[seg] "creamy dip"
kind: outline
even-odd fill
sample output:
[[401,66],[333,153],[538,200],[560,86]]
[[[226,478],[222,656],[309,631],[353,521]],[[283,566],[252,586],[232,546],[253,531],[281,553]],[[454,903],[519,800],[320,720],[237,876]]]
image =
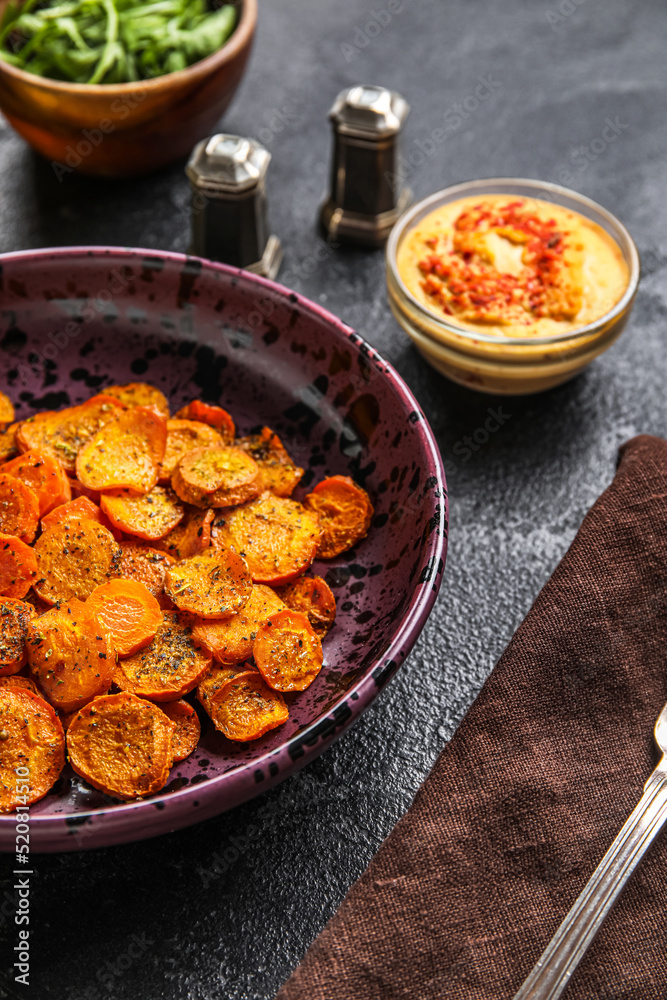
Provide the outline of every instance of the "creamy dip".
[[498,195],[486,195],[458,200],[434,210],[404,237],[397,254],[398,272],[410,292],[435,315],[465,327],[503,336],[550,336],[565,333],[601,318],[619,301],[628,285],[629,273],[619,246],[601,227],[579,214],[542,200]]

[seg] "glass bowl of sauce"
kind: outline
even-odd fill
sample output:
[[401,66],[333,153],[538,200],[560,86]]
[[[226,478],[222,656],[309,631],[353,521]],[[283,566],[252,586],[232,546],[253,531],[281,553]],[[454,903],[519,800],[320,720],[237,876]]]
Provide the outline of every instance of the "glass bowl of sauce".
[[639,256],[632,237],[618,219],[601,206],[575,192],[544,182],[516,179],[489,179],[458,184],[421,201],[399,219],[387,243],[387,282],[391,310],[427,361],[448,378],[484,392],[513,395],[543,391],[574,377],[618,338],[627,323],[639,282]]

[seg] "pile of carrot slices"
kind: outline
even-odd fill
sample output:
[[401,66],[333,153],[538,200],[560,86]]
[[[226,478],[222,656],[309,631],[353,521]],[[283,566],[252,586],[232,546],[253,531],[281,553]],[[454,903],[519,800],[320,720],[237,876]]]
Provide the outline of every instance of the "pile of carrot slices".
[[374,511],[367,493],[347,476],[328,477],[299,501],[291,497],[303,475],[276,434],[265,426],[259,434],[238,437],[234,420],[223,408],[195,400],[171,416],[166,396],[146,383],[108,387],[83,404],[16,421],[12,401],[0,392],[0,811],[8,812],[43,798],[58,778],[67,758],[77,774],[96,789],[123,801],[156,793],[167,783],[171,766],[195,751],[205,718],[230,741],[252,741],[287,722],[290,702],[316,679],[323,666],[322,640],[336,620],[336,600],[324,579],[307,574],[315,559],[334,558],[366,537]]

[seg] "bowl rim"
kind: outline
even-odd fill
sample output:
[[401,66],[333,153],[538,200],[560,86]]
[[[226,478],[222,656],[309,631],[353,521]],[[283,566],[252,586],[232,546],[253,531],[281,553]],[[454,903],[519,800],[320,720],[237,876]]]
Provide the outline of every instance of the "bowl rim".
[[[386,249],[386,265],[388,276],[411,306],[433,326],[440,327],[442,331],[472,341],[512,346],[567,344],[593,335],[617,320],[626,310],[636,295],[641,273],[640,258],[636,245],[629,231],[614,214],[592,199],[573,190],[551,182],[536,179],[512,177],[491,177],[462,182],[448,187],[428,196],[409,208],[399,219],[391,232]],[[399,273],[397,255],[399,243],[416,216],[428,209],[436,209],[446,196],[448,204],[456,198],[450,197],[472,195],[481,188],[488,188],[494,185],[524,187],[543,194],[550,194],[555,204],[564,207],[557,199],[566,198],[599,215],[620,235],[620,240],[612,237],[629,261],[629,275],[626,289],[617,303],[600,318],[561,334],[527,337],[512,337],[499,334],[487,334],[482,331],[460,325],[441,317],[418,300],[407,287]],[[434,338],[424,330],[424,335]]]
[[[43,90],[81,97],[88,95],[98,98],[105,95],[113,98],[144,91],[157,92],[194,81],[206,76],[222,64],[230,60],[243,50],[251,41],[256,28],[258,13],[258,0],[240,0],[241,7],[239,19],[232,33],[219,49],[185,69],[143,80],[118,84],[91,84],[69,83],[30,73],[0,59],[0,73],[12,77],[21,82]],[[238,2],[232,0],[232,4],[238,8]]]
[[[449,511],[444,465],[435,436],[417,400],[401,376],[363,336],[319,304],[278,283],[241,269],[191,255],[148,248],[93,246],[71,246],[22,250],[0,254],[0,264],[24,260],[47,264],[55,258],[84,259],[108,257],[129,263],[140,258],[159,258],[179,267],[189,266],[220,273],[250,288],[262,289],[282,299],[291,309],[298,308],[328,324],[337,337],[344,337],[353,351],[382,366],[382,376],[389,380],[403,404],[406,416],[416,413],[419,419],[411,422],[429,459],[429,475],[435,479],[431,503],[424,512],[425,521],[438,510],[441,525],[430,533],[425,543],[423,563],[430,571],[426,581],[416,581],[412,595],[388,649],[364,671],[363,675],[334,701],[325,713],[293,734],[280,745],[205,782],[135,802],[120,803],[88,812],[48,814],[31,813],[31,848],[35,853],[69,851],[137,841],[182,828],[227,811],[279,783],[321,754],[359,718],[403,663],[428,619],[439,592],[447,554]],[[0,814],[0,850],[11,850],[15,837],[15,813]],[[199,807],[193,816],[192,800],[197,798]],[[255,771],[255,780],[251,786],[248,775]]]

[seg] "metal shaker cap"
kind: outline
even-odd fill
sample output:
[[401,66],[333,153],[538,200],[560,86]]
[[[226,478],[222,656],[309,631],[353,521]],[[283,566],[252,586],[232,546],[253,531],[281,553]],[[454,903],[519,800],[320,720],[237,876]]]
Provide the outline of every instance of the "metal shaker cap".
[[278,237],[269,234],[265,182],[272,155],[255,139],[226,134],[218,134],[197,143],[185,168],[192,187],[192,253],[249,270],[272,278],[276,276],[282,260],[282,249]]
[[401,95],[381,87],[361,85],[342,91],[338,96],[330,112],[330,117],[339,132],[360,137],[386,137],[397,134],[402,128],[410,109],[408,104]]
[[329,114],[334,129],[334,143],[330,194],[321,209],[321,222],[331,239],[375,247],[381,246],[386,240],[392,227],[410,202],[411,191],[402,184],[399,166],[398,146],[401,132],[410,109],[406,100],[399,94],[382,87],[370,85],[358,85],[340,92]]

